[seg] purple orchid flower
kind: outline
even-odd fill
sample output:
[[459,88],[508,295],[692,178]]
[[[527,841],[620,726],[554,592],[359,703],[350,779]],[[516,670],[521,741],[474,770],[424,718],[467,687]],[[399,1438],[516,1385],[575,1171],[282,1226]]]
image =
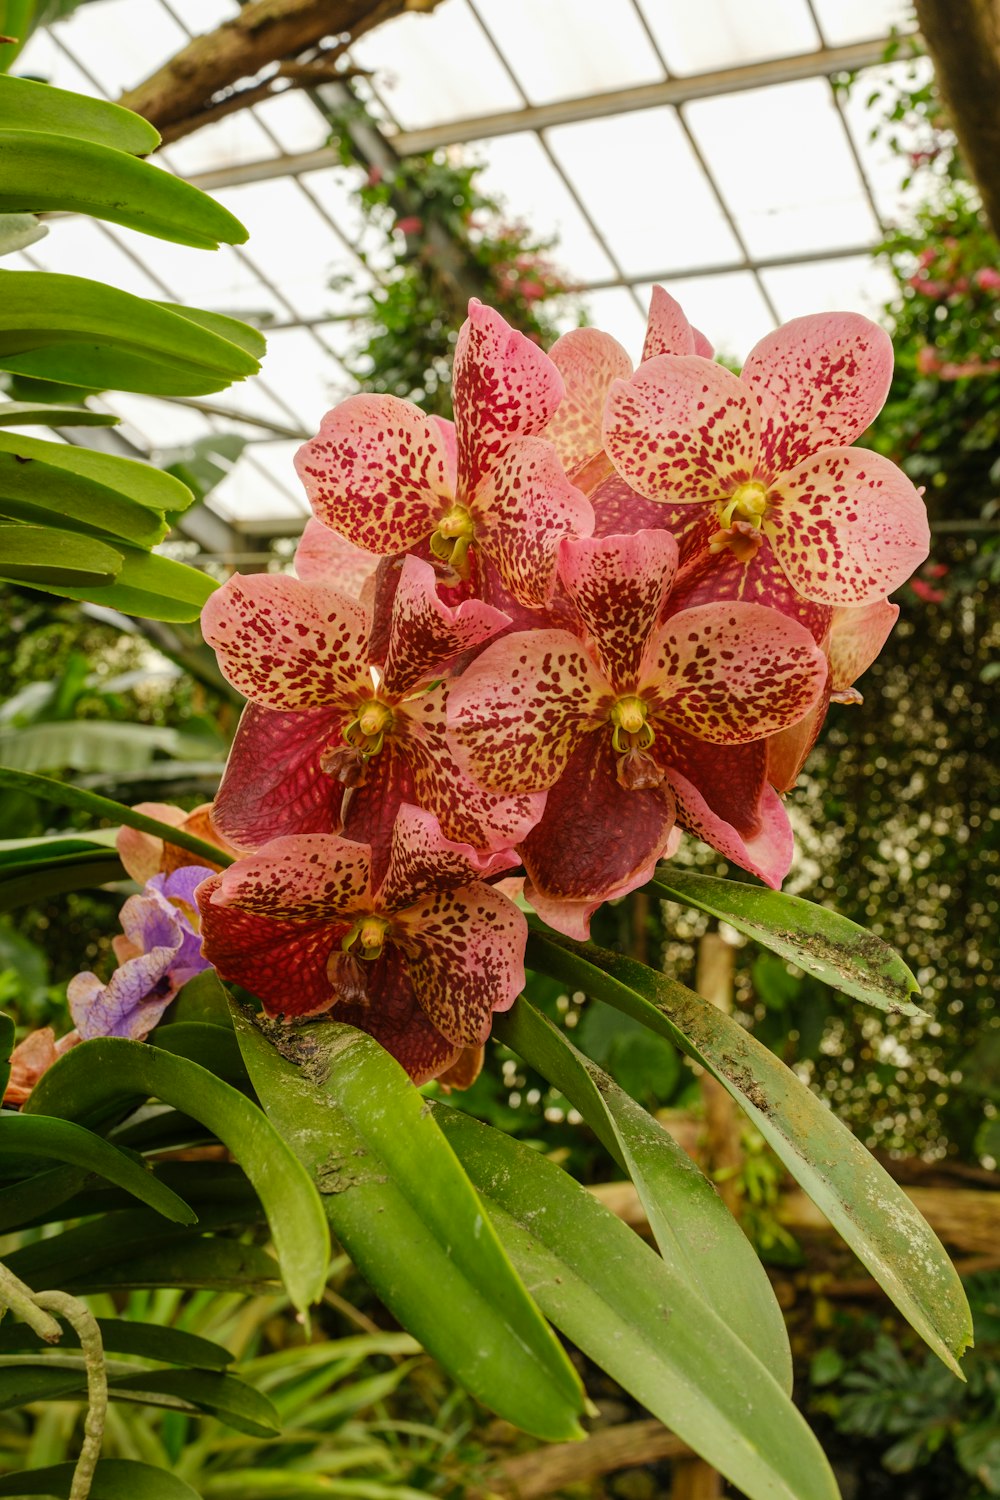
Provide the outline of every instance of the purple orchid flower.
[[184,866],[168,874],[157,874],[146,883],[143,893],[129,898],[121,912],[123,935],[112,940],[119,966],[106,985],[92,972],[79,973],[70,982],[67,990],[70,1012],[82,1039],[113,1036],[142,1041],[155,1026],[184,983],[211,965],[202,955],[198,915],[194,897],[195,888],[216,872],[201,866]]

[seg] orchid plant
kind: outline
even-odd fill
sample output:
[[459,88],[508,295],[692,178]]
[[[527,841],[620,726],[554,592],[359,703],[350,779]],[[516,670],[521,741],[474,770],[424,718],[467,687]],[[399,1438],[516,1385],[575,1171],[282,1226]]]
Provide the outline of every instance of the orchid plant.
[[[146,889],[125,904],[116,975],[75,979],[69,1002],[82,1041],[57,1058],[51,1041],[14,1064],[24,1115],[111,1121],[122,1143],[163,1139],[129,1113],[148,1096],[201,1123],[231,1151],[264,1207],[289,1295],[304,1312],[323,1288],[328,1224],[397,1318],[493,1409],[543,1439],[575,1436],[586,1398],[552,1322],[750,1497],[829,1500],[837,1485],[817,1443],[790,1401],[791,1367],[785,1324],[757,1259],[710,1183],[650,1117],[533,1008],[524,964],[627,1014],[674,1042],[716,1076],[933,1349],[953,1370],[970,1334],[962,1288],[938,1241],[902,1192],[805,1086],[735,1022],[670,979],[588,941],[594,911],[648,884],[660,898],[702,908],[864,1002],[912,1013],[913,977],[894,953],[840,917],[779,893],[794,854],[785,802],[831,705],[857,700],[854,682],[878,654],[899,612],[887,599],[927,557],[928,527],[920,494],[892,462],[856,444],[884,402],[893,367],[889,338],[854,313],[799,318],[760,341],[738,377],[721,366],[674,299],[656,288],[639,367],[609,334],[575,329],[546,352],[476,301],[456,342],[452,423],[393,396],[355,395],[330,412],[295,462],[313,511],[296,558],[296,574],[233,575],[206,604],[203,633],[246,705],[215,804],[187,817],[167,808],[122,809],[80,791],[61,795],[121,820],[120,858]],[[636,1184],[659,1247],[656,1254],[549,1160],[448,1105],[447,1093],[473,1083],[492,1033],[564,1093]],[[706,842],[754,882],[699,877],[671,862],[684,835]]]

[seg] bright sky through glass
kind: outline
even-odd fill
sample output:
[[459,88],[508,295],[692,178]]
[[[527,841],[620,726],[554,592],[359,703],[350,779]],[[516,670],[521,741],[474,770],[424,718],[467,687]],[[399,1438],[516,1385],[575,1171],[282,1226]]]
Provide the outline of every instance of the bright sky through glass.
[[[839,306],[875,314],[888,293],[887,276],[866,251],[907,208],[898,159],[868,138],[872,121],[864,100],[900,67],[878,64],[881,40],[908,20],[905,0],[565,0],[445,0],[431,16],[405,15],[379,28],[356,47],[353,61],[366,70],[387,134],[444,127],[485,165],[482,183],[537,235],[558,240],[554,258],[580,292],[589,317],[639,355],[651,279],[662,278],[721,352],[738,358],[778,320]],[[350,317],[379,267],[365,268],[357,252],[379,247],[351,195],[361,174],[320,158],[330,127],[307,95],[291,92],[185,139],[161,153],[161,164],[185,176],[201,178],[252,232],[248,246],[207,254],[80,218],[59,218],[43,241],[5,264],[100,276],[129,291],[234,313],[264,326],[270,343],[262,378],[201,404],[228,414],[137,396],[108,396],[107,403],[126,420],[117,432],[138,450],[155,456],[218,431],[237,431],[251,443],[209,503],[224,518],[258,531],[291,529],[307,510],[290,462],[300,434],[313,431],[325,409],[352,390]],[[101,0],[31,40],[17,69],[79,91],[114,97],[149,74],[189,39],[237,13],[237,0]],[[869,65],[849,99],[833,96],[824,49],[867,45]],[[755,66],[785,71],[735,93],[729,79],[701,89],[700,76]],[[620,91],[660,89],[592,111],[577,102]]]

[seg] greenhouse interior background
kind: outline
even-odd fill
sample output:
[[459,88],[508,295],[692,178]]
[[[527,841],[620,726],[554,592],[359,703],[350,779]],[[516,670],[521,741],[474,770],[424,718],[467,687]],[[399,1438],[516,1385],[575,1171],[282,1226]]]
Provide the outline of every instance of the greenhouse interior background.
[[[45,272],[250,325],[240,345],[261,368],[179,395],[62,377],[22,361],[0,313],[0,1046],[18,1040],[0,1122],[0,1495],[51,1494],[75,1500],[296,1500],[331,1494],[363,1500],[980,1500],[1000,1494],[1000,1030],[996,1001],[1000,487],[1000,179],[1000,84],[999,0],[687,0],[330,0],[312,41],[219,74],[212,96],[171,115],[189,47],[214,36],[219,58],[249,13],[320,15],[318,0],[0,0],[0,274]],[[795,838],[783,883],[745,856],[752,839],[662,841],[642,876],[600,892],[591,928],[605,971],[555,901],[509,882],[533,832],[473,866],[528,921],[526,998],[495,1003],[493,1038],[421,1073],[394,1044],[322,1098],[342,1133],[317,1164],[295,1149],[309,1135],[289,1103],[312,1065],[265,1019],[246,1042],[247,971],[198,949],[209,898],[170,894],[193,860],[220,900],[261,844],[213,822],[215,802],[272,808],[284,794],[274,738],[252,741],[249,728],[328,712],[320,698],[257,697],[226,632],[318,580],[351,595],[359,559],[315,541],[333,505],[305,468],[327,413],[374,392],[452,417],[465,312],[476,298],[528,337],[527,361],[575,330],[603,330],[639,367],[655,288],[665,288],[734,379],[753,347],[792,320],[862,314],[891,340],[895,372],[854,436],[927,508],[929,544],[880,591],[899,617],[841,681],[832,640],[849,607],[795,617],[829,676],[817,703],[807,745],[784,782],[762,748],[758,786]],[[248,232],[209,250],[124,224],[132,205],[66,206],[7,180],[29,131],[7,77],[135,109],[163,133],[149,161],[223,206]],[[78,475],[114,484],[89,458],[139,461],[194,497],[173,509],[155,487],[138,498],[164,522],[150,560],[198,572],[161,611],[60,574],[59,550],[13,565],[2,554],[52,515],[16,498],[38,439],[85,453]],[[760,1334],[714,1305],[696,1330],[656,1300],[663,1263],[697,1283],[706,1218],[685,1242],[688,1186],[678,1159],[740,1225],[729,1290]],[[165,904],[194,967],[149,980],[150,1020],[82,1027],[81,981],[102,996],[155,946],[122,902]],[[333,823],[288,834],[349,839],[383,735],[356,709],[322,772],[347,787]],[[380,917],[325,958],[362,1038],[379,1035],[359,972],[396,930]],[[358,577],[373,694],[386,688],[389,575],[409,543]],[[472,588],[437,530],[419,556],[443,577],[434,628]],[[730,1027],[721,1062],[669,1009],[682,989]],[[506,576],[480,609],[563,626]],[[502,637],[469,666],[457,650],[418,686],[429,697],[501,657]],[[600,990],[644,965],[655,977],[631,1010]],[[522,1224],[497,1182],[536,1183],[541,1196]],[[488,1171],[463,1133],[476,1127],[510,1148]],[[796,907],[739,907],[763,882],[801,900]],[[340,1206],[390,1184],[363,1229]],[[641,758],[662,732],[610,719]],[[383,1085],[393,1111],[384,1139],[363,1115]],[[962,47],[989,11],[993,29],[975,65]],[[304,803],[302,757],[287,764],[289,806]],[[532,1236],[563,1213],[572,1249]],[[81,1343],[41,1350],[52,1315]],[[605,1224],[574,1219],[565,1178]],[[145,1041],[167,1071],[128,1059]],[[110,542],[81,515],[68,531]],[[563,483],[591,483],[594,456]],[[94,1395],[102,1359],[112,1400]]]

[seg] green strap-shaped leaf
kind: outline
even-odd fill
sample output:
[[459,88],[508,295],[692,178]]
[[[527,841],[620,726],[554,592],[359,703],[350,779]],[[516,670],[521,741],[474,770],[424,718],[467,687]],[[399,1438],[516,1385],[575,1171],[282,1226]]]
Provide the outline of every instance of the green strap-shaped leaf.
[[176,176],[113,147],[60,134],[46,134],[31,128],[11,129],[0,127],[0,212],[68,211],[85,214],[172,242],[204,249],[217,249],[220,243],[239,244],[247,240],[247,231],[229,211],[205,193]]
[[156,305],[178,314],[241,347],[257,361],[264,357],[267,346],[266,339],[260,329],[222,313],[195,308],[167,301],[158,301]]
[[940,1241],[903,1191],[836,1117],[791,1071],[733,1019],[682,986],[632,960],[598,949],[535,935],[529,937],[529,952],[536,967],[610,1004],[668,1038],[707,1068],[749,1115],[759,1132],[918,1332],[945,1364],[961,1377],[957,1360],[972,1339],[972,1319],[962,1285]]
[[302,1312],[322,1296],[331,1249],[324,1207],[307,1173],[262,1111],[236,1090],[193,1061],[141,1043],[110,1037],[86,1042],[66,1053],[43,1076],[24,1108],[34,1113],[49,1113],[73,1120],[106,1110],[116,1101],[153,1096],[203,1121],[227,1147],[248,1176],[264,1205],[290,1299]]
[[71,1215],[58,1211],[92,1180],[86,1172],[77,1168],[62,1166],[45,1171],[0,1188],[0,1233],[5,1234],[15,1228],[49,1222],[54,1218],[65,1219]]
[[43,425],[49,427],[107,426],[118,425],[121,419],[113,414],[96,411],[85,407],[71,407],[38,402],[9,401],[0,404],[0,428],[28,425]]
[[107,488],[37,460],[24,461],[10,454],[0,452],[0,516],[33,525],[53,525],[61,529],[113,540],[120,539],[147,550],[163,541],[169,529],[162,513],[154,512]]
[[179,1021],[157,1027],[149,1039],[152,1044],[176,1055],[190,1059],[237,1088],[246,1088],[250,1083],[237,1039],[231,1029],[212,1024]]
[[182,830],[148,816],[113,800],[51,778],[13,770],[0,766],[0,788],[19,791],[43,801],[66,807],[75,807],[96,817],[152,834],[188,851],[197,858],[192,861],[223,866],[233,863],[233,858],[214,846]]
[[569,1099],[634,1183],[665,1263],[734,1331],[788,1393],[792,1392],[792,1360],[784,1318],[767,1276],[751,1244],[707,1178],[679,1145],[646,1111],[525,1000],[519,999],[508,1013],[495,1017],[494,1036],[511,1048]]
[[[280,1419],[270,1399],[234,1376],[215,1371],[148,1369],[133,1374],[109,1373],[109,1398],[191,1412],[206,1412],[238,1430],[256,1437],[271,1438],[280,1430]],[[15,1356],[0,1357],[0,1411],[34,1402],[87,1394],[86,1367],[82,1357],[75,1368],[61,1362],[58,1366],[26,1357],[23,1362]]]
[[0,76],[0,129],[23,129],[53,133],[99,144],[138,156],[149,154],[156,149],[160,140],[159,132],[139,115],[114,104],[26,79]]
[[143,552],[120,543],[117,550],[122,560],[116,578],[101,587],[79,587],[61,584],[45,584],[46,591],[64,597],[98,603],[141,618],[183,623],[198,619],[204,604],[219,585],[205,574],[194,568],[162,556]]
[[[144,1463],[128,1460],[103,1459],[97,1463],[89,1494],[89,1500],[200,1500],[197,1492],[184,1481],[167,1471]],[[70,1462],[0,1477],[0,1497],[42,1496],[69,1497],[76,1465]]]
[[5,1013],[0,1012],[0,1100],[6,1090],[10,1074],[10,1058],[15,1044],[16,1030],[14,1020]]
[[[169,358],[143,354],[111,342],[84,342],[71,338],[60,339],[53,334],[43,339],[33,334],[25,341],[29,346],[22,352],[4,353],[0,337],[0,366],[20,379],[61,389],[79,388],[81,395],[111,390],[169,397],[199,397],[221,392],[242,375],[223,375],[198,364],[186,362],[175,356]],[[0,317],[0,336],[4,325]]]
[[[97,1319],[105,1352],[134,1355],[161,1362],[210,1370],[221,1370],[233,1363],[233,1356],[222,1345],[183,1330],[116,1317]],[[0,1328],[0,1353],[24,1350],[41,1350],[51,1347],[24,1324],[7,1321]],[[79,1335],[66,1324],[58,1348],[64,1351],[79,1346]]]
[[[150,464],[63,443],[28,437],[20,433],[0,432],[0,453],[10,454],[22,462],[26,459],[37,460],[112,491],[157,514],[182,512],[193,500],[190,490],[177,478]],[[0,327],[4,313],[0,308]],[[7,408],[0,406],[0,416]]]
[[763,887],[702,875],[663,865],[649,888],[657,895],[715,916],[834,988],[891,1013],[918,1016],[924,1013],[908,997],[920,989],[914,976],[891,946],[850,920],[819,905]]
[[146,1168],[125,1153],[85,1128],[65,1119],[22,1113],[18,1114],[0,1114],[0,1153],[13,1152],[77,1166],[113,1182],[173,1222],[188,1225],[196,1223],[198,1217],[190,1207]]
[[124,552],[100,540],[47,527],[24,525],[0,525],[0,581],[46,589],[65,588],[85,596],[98,587],[105,588],[112,584],[124,565]]
[[[0,270],[0,363],[6,368],[18,368],[22,351],[35,345],[62,344],[74,340],[101,345],[116,345],[148,359],[157,358],[232,379],[258,372],[258,361],[241,346],[189,318],[134,295],[88,279],[49,272]],[[73,377],[48,376],[75,384]]]
[[126,872],[116,854],[105,853],[97,855],[72,855],[53,860],[46,866],[33,864],[21,870],[4,868],[0,873],[0,912],[9,911],[71,891],[96,888],[126,878]]
[[[106,720],[57,720],[32,724],[19,729],[0,728],[0,764],[27,771],[49,771],[67,769],[113,775],[145,770],[159,753],[180,761],[203,761],[208,747],[204,738],[162,725]],[[219,743],[215,753],[224,752],[224,744]]]
[[546,1314],[577,1346],[753,1500],[837,1500],[838,1490],[819,1444],[788,1397],[744,1344],[670,1266],[571,1177],[532,1149],[454,1109],[436,1105],[434,1115],[486,1203],[507,1248]]
[[323,1202],[339,1241],[399,1321],[479,1399],[524,1430],[553,1441],[577,1435],[583,1396],[576,1373],[510,1264],[472,1187],[417,1091],[396,1061],[367,1035],[331,1021],[291,1030],[274,1026],[270,1041],[252,1020],[234,1007],[234,1025],[251,1079],[272,1120],[300,1156],[323,1194]]

